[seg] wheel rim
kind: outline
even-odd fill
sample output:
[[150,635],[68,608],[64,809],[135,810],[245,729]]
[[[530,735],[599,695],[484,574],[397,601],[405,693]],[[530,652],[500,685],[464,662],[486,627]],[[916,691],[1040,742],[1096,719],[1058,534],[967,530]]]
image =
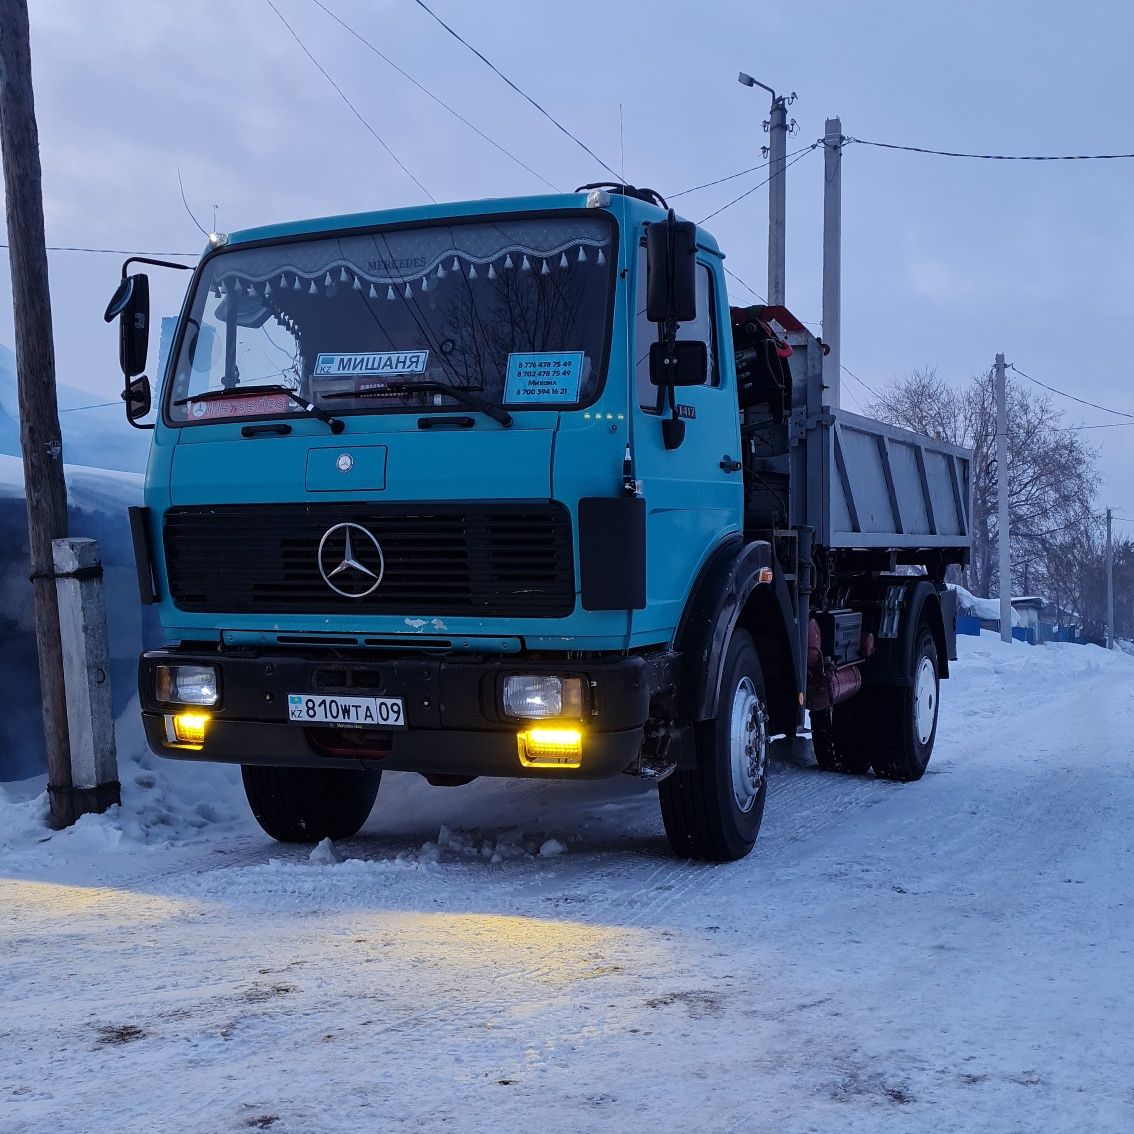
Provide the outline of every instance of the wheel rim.
[[934,664],[929,657],[922,657],[918,667],[915,682],[915,712],[917,736],[920,743],[924,745],[928,742],[935,724],[937,705],[937,684]]
[[766,771],[767,742],[766,719],[762,704],[751,679],[745,675],[739,681],[733,697],[730,724],[730,749],[732,785],[735,802],[742,813],[746,813],[752,809],[762,786]]

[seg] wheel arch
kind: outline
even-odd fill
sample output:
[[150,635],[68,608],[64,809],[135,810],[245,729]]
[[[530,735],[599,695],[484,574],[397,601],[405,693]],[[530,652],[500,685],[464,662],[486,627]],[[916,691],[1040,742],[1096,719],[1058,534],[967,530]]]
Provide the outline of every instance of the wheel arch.
[[941,679],[948,678],[950,651],[941,596],[930,579],[916,578],[903,582],[892,579],[879,580],[874,594],[869,597],[881,604],[883,611],[880,622],[884,622],[887,604],[898,609],[898,624],[894,635],[886,638],[876,629],[876,651],[866,664],[864,675],[868,683],[879,685],[908,685],[912,683],[912,662],[918,627],[923,624],[927,625],[934,639],[938,657],[938,672]]
[[[794,614],[786,582],[767,541],[745,542],[737,535],[723,542],[711,555],[692,590],[675,637],[675,645],[683,657],[679,704],[684,717],[701,722],[717,715],[722,669],[730,638],[738,625],[752,636],[761,665],[772,728],[776,732],[793,732],[798,722],[800,689],[797,639],[793,632]],[[772,569],[772,583],[759,582],[761,568]]]

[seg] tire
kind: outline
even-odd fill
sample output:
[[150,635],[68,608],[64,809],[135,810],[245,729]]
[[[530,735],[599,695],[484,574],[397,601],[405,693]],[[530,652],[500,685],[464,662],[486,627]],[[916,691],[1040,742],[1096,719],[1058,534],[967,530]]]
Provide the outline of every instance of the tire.
[[847,701],[830,709],[811,713],[812,744],[817,763],[822,770],[851,775],[865,775],[870,770],[874,744],[875,716],[870,710],[868,692],[862,691]]
[[902,686],[880,686],[873,689],[874,713],[877,728],[872,762],[875,773],[879,778],[902,782],[918,781],[925,772],[934,745],[939,709],[939,667],[936,643],[929,627],[922,623],[916,633],[910,684]]
[[370,814],[380,785],[381,771],[275,767],[244,765],[241,769],[246,796],[254,816],[263,830],[275,840],[287,843],[316,843],[325,838],[339,840],[351,837],[358,832]]
[[766,697],[759,659],[751,637],[743,630],[734,631],[724,661],[717,717],[696,725],[695,734],[697,768],[675,772],[659,784],[662,819],[671,848],[678,857],[720,862],[735,861],[746,856],[753,847],[762,821],[768,785],[768,718]]

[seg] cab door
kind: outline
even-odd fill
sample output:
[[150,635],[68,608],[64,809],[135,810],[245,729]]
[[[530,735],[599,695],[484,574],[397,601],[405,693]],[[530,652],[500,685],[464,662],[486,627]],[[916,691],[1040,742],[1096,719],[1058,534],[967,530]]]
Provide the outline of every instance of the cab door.
[[644,243],[637,255],[632,392],[634,476],[641,482],[646,504],[646,534],[647,606],[632,616],[633,645],[670,640],[699,569],[721,537],[742,527],[743,485],[740,463],[740,424],[728,324],[726,294],[719,258],[697,254],[697,319],[680,326],[678,339],[705,341],[709,351],[704,383],[674,390],[679,413],[686,426],[682,445],[668,451],[663,443],[662,421],[672,415],[666,391],[651,384],[649,368],[650,345],[657,340],[658,327],[646,319]]

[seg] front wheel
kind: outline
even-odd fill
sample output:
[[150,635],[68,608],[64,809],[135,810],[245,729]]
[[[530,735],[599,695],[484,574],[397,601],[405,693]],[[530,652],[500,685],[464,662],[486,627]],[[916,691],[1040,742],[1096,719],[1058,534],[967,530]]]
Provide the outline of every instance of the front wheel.
[[696,725],[696,769],[675,772],[658,785],[663,821],[672,850],[679,856],[720,862],[738,860],[749,853],[756,840],[764,812],[768,777],[768,717],[763,677],[756,650],[749,633],[738,629],[732,636],[724,662],[717,717]]
[[241,769],[246,796],[255,818],[264,831],[277,841],[295,843],[316,843],[326,838],[337,840],[348,838],[357,833],[370,814],[380,785],[381,771],[278,767],[243,765]]

